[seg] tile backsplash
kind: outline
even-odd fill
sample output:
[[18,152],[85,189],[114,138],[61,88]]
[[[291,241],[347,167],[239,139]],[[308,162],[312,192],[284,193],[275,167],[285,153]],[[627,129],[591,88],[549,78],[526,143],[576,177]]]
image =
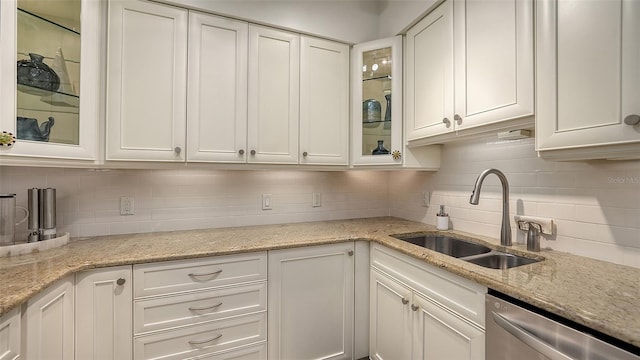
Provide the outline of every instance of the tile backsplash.
[[[640,268],[640,161],[550,162],[537,157],[533,139],[504,142],[487,137],[443,146],[441,171],[435,172],[401,171],[349,171],[343,172],[299,171],[163,170],[122,170],[98,171],[83,169],[0,167],[0,193],[18,193],[18,205],[26,205],[26,189],[33,187],[55,187],[58,192],[57,220],[59,232],[69,232],[72,237],[281,223],[369,217],[390,215],[435,225],[435,215],[440,205],[445,205],[453,229],[499,238],[501,218],[501,190],[497,177],[490,175],[485,180],[478,206],[470,205],[469,199],[474,182],[480,172],[487,168],[496,168],[505,172],[510,184],[510,209],[514,241],[524,242],[524,233],[516,229],[512,219],[515,214],[553,218],[556,225],[554,235],[542,238],[540,246]],[[119,210],[120,196],[134,196],[135,215],[121,216]],[[273,210],[262,210],[262,194],[271,194]],[[313,192],[321,193],[322,207],[312,207]],[[423,207],[423,192],[431,192],[431,206]],[[17,237],[26,238],[26,225],[22,224],[17,231]]]
[[[441,169],[436,173],[406,172],[396,172],[390,178],[390,201],[391,215],[435,225],[435,217],[440,205],[445,205],[453,229],[498,238],[500,233],[502,204],[502,195],[499,179],[491,174],[484,180],[479,206],[470,205],[469,200],[476,178],[486,168],[497,168],[506,174],[510,187],[510,215],[513,240],[524,243],[525,233],[516,229],[512,216],[517,214],[551,218],[555,223],[555,230],[552,236],[543,235],[541,246],[616,263],[640,267],[640,161],[551,162],[537,157],[533,138],[514,141],[498,141],[495,136],[462,143],[446,144],[443,149]],[[422,206],[423,192],[431,192],[431,207]]]

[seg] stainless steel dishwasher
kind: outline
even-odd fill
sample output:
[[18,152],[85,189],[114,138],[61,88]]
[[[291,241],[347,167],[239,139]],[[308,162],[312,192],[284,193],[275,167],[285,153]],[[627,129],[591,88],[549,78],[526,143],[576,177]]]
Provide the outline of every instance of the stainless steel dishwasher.
[[572,327],[546,316],[543,311],[529,307],[524,304],[517,304],[515,299],[504,300],[509,297],[494,293],[486,295],[486,360],[543,360],[547,359],[556,360],[640,360],[640,349],[628,344],[613,344],[600,339],[582,329]]

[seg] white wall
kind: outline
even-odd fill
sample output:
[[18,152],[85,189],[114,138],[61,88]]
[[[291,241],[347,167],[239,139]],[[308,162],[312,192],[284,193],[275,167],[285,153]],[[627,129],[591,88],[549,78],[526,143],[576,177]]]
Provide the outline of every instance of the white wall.
[[[57,189],[57,223],[59,232],[68,232],[74,237],[159,231],[180,230],[324,220],[381,216],[388,216],[388,177],[386,173],[370,171],[356,172],[233,171],[176,170],[172,171],[132,170],[96,171],[75,169],[0,167],[0,193],[16,193],[18,205],[26,206],[27,189],[34,187],[52,187]],[[119,216],[119,196],[135,196],[135,216]],[[262,211],[261,196],[264,192],[272,195],[273,210]],[[320,192],[322,196],[322,206],[313,208],[311,204],[313,192]],[[26,223],[17,228],[22,240],[26,238]]]
[[[541,246],[617,263],[640,267],[640,161],[549,162],[538,158],[534,149],[534,139],[530,139],[508,142],[498,142],[495,137],[487,137],[476,141],[444,145],[441,170],[435,173],[405,172],[394,173],[390,180],[391,215],[433,224],[440,204],[445,205],[454,229],[491,237],[499,239],[502,203],[500,183],[494,175],[487,177],[481,192],[480,203],[476,206],[469,204],[469,198],[478,174],[486,168],[496,168],[505,172],[510,184],[510,215],[514,240],[524,243],[524,232],[517,230],[513,221],[513,214],[531,215],[555,219],[558,233],[542,240]],[[432,191],[431,207],[422,207],[422,193],[426,191]]]

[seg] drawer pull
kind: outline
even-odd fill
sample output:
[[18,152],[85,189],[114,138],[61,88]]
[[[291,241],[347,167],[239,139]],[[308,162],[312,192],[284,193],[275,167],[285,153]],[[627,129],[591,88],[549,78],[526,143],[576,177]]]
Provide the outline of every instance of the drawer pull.
[[405,298],[402,298],[402,304],[406,305],[407,303],[408,305],[409,300]]
[[191,345],[200,345],[204,344],[220,339],[222,336],[222,334],[220,334],[212,338],[204,340],[196,341],[192,340],[187,342]]
[[219,307],[224,303],[220,302],[219,303],[211,306],[193,307],[189,307],[189,310],[192,311],[201,311],[205,310],[212,309]]
[[193,277],[200,277],[217,275],[221,273],[222,271],[222,269],[216,271],[208,273],[192,273],[188,274],[188,276]]

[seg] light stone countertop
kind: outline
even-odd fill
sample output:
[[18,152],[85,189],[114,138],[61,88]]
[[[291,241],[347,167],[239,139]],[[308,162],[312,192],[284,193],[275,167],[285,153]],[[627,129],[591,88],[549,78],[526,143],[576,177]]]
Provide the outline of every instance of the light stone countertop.
[[[268,250],[342,242],[352,240],[365,240],[379,243],[526,302],[636,346],[640,346],[640,269],[549,250],[533,253],[527,252],[525,245],[515,245],[508,248],[508,252],[534,257],[544,257],[546,261],[505,270],[488,269],[398,240],[388,235],[417,232],[442,232],[429,225],[390,217],[361,219],[169,232],[106,236],[74,241],[62,247],[33,254],[0,258],[0,315],[7,313],[56,281],[78,271],[94,268]],[[499,240],[455,231],[448,231],[459,237],[475,240],[496,249],[506,250],[499,246]]]

